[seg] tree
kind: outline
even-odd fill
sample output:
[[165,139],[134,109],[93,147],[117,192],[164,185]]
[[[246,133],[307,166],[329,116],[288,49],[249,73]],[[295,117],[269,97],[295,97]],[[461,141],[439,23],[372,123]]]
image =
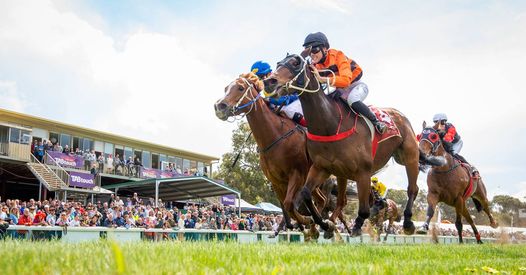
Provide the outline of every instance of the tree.
[[[214,177],[224,180],[227,184],[240,191],[243,199],[249,202],[254,203],[265,201],[279,206],[279,201],[272,189],[271,184],[264,175],[259,162],[259,155],[257,151],[257,145],[251,134],[250,128],[247,122],[239,122],[237,129],[233,131],[232,138],[232,151],[224,154],[218,172]],[[239,158],[236,160],[239,153]]]

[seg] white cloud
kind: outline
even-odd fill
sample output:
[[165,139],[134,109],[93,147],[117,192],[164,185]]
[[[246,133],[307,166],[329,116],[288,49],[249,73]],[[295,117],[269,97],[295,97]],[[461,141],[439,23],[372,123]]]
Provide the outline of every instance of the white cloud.
[[28,103],[24,96],[20,94],[17,90],[17,86],[15,82],[9,81],[0,80],[0,108],[2,108],[20,112],[25,112]]

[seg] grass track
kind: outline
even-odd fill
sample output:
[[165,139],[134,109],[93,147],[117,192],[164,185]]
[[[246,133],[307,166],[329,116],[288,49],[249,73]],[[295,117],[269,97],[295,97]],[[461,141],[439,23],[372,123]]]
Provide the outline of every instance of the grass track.
[[77,244],[68,244],[57,242],[34,242],[9,240],[0,242],[0,274],[7,274],[146,274],[210,274],[214,273],[241,274],[426,274],[449,274],[468,273],[465,268],[476,269],[478,273],[483,273],[482,267],[486,266],[513,274],[526,274],[526,245],[497,245],[493,244],[475,245],[347,245],[329,244],[325,245],[311,244],[241,244],[229,242],[165,242],[157,243],[143,242],[117,245],[111,242],[105,241]]

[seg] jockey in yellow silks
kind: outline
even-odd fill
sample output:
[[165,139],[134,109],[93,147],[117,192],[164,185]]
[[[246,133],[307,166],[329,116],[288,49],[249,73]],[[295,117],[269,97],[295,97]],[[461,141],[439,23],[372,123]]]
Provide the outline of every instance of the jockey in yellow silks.
[[372,177],[371,180],[371,188],[373,195],[374,201],[371,213],[371,216],[375,216],[378,212],[379,211],[387,206],[387,202],[385,198],[386,192],[387,194],[387,189],[385,185],[381,182],[379,181],[377,177]]

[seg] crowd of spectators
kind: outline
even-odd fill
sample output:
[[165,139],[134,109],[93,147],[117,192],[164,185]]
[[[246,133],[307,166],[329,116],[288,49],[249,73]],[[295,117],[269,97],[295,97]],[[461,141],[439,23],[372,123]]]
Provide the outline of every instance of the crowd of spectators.
[[197,204],[187,204],[181,209],[171,207],[171,204],[164,204],[160,200],[157,208],[152,198],[145,201],[134,193],[134,197],[123,200],[118,196],[112,195],[109,201],[83,204],[77,201],[64,202],[57,200],[36,201],[32,199],[28,201],[8,200],[0,203],[0,222],[15,225],[42,226],[85,227],[101,226],[115,228],[144,228],[179,229],[183,228],[206,229],[242,230],[259,231],[276,231],[283,216],[271,214],[267,215],[253,213],[237,215],[235,208],[218,204],[201,205]]
[[[0,201],[0,230],[4,230],[7,225],[82,227],[136,228],[179,229],[191,229],[267,231],[277,231],[283,217],[275,214],[243,213],[239,216],[234,207],[217,204],[210,204],[204,205],[187,203],[180,210],[171,203],[164,203],[160,200],[157,207],[152,198],[147,199],[141,198],[136,193],[131,197],[122,199],[118,196],[112,195],[108,201],[100,201],[84,204],[78,201],[70,201],[66,202],[55,200],[36,201],[32,199],[28,201],[12,200]],[[511,241],[526,241],[526,232],[515,231],[508,234]],[[458,236],[456,229],[446,228],[438,228],[438,236]],[[482,238],[499,238],[500,233],[495,231],[478,230]],[[390,234],[403,234],[403,230],[400,224],[393,224]],[[338,219],[336,227],[342,234],[346,232],[344,225]],[[463,237],[473,237],[473,233],[469,230],[463,230]],[[348,223],[349,229],[353,226],[352,221]],[[23,231],[17,232],[24,235]]]
[[[51,141],[47,140],[40,141],[34,140],[31,146],[31,154],[35,156],[35,158],[41,162],[44,162],[46,158],[46,153],[50,151],[58,152],[69,155],[73,155],[78,157],[82,157],[84,161],[84,170],[89,171],[93,174],[104,173],[122,175],[141,178],[141,167],[143,167],[140,157],[133,158],[130,156],[126,159],[118,154],[115,155],[98,153],[93,150],[87,150],[83,151],[79,147],[72,151],[67,144],[63,148],[58,142],[53,144]],[[172,173],[183,176],[196,175],[200,175],[197,169],[188,169],[180,170],[182,168],[170,162],[163,170]]]

